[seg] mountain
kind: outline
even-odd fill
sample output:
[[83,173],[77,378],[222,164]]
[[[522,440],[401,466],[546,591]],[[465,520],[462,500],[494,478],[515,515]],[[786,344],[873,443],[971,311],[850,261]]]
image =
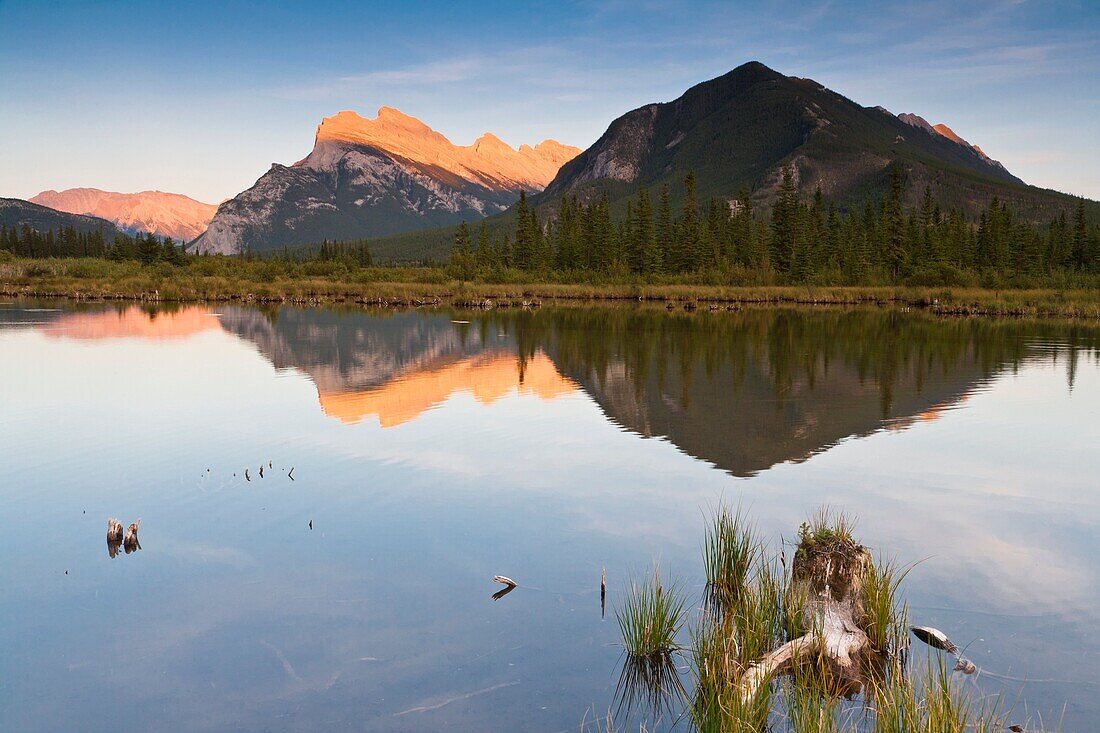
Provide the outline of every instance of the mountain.
[[564,166],[535,202],[550,205],[563,194],[585,195],[593,189],[608,190],[613,205],[645,186],[652,188],[668,183],[675,198],[683,190],[682,179],[689,170],[696,172],[699,199],[731,198],[746,186],[758,202],[769,203],[778,187],[784,166],[791,166],[803,195],[809,196],[819,186],[825,198],[841,205],[879,196],[887,187],[890,167],[899,162],[905,172],[908,203],[914,206],[929,185],[942,208],[956,207],[974,216],[996,195],[1026,215],[1047,220],[1073,200],[1069,196],[1029,186],[944,125],[933,126],[914,114],[896,116],[881,107],[864,107],[812,80],[785,75],[752,61],[724,75],[692,87],[674,102],[647,104],[614,120],[596,143]]
[[107,240],[120,233],[114,223],[98,217],[68,213],[20,199],[0,198],[0,223],[10,228],[21,228],[24,224],[40,232],[44,232],[70,226],[82,233],[101,231]]
[[525,145],[516,150],[488,132],[469,146],[458,146],[417,119],[383,106],[373,120],[348,111],[324,119],[317,129],[314,148],[307,157],[291,166],[275,164],[248,190],[221,204],[206,231],[191,243],[189,250],[202,253],[235,253],[247,250],[263,251],[329,239],[346,240],[397,233],[432,226],[448,226],[504,211],[517,199],[520,190],[541,190],[579,149],[546,140],[533,147]]
[[189,241],[205,231],[218,206],[200,202],[180,194],[157,191],[144,191],[137,193],[122,193],[105,191],[93,188],[72,188],[60,192],[52,190],[44,191],[31,198],[31,202],[69,213],[90,215],[106,219],[131,232],[148,232],[182,241]]

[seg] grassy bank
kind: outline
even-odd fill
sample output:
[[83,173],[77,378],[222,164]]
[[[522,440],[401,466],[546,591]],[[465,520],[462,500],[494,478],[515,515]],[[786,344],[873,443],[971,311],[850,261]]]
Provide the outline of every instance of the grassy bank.
[[248,261],[226,258],[197,258],[179,266],[166,263],[144,266],[136,262],[98,259],[27,259],[8,256],[0,259],[0,293],[5,297],[52,297],[93,300],[122,299],[161,301],[217,301],[286,302],[300,304],[362,303],[400,306],[433,303],[509,305],[535,301],[638,301],[665,302],[675,308],[719,308],[738,304],[887,305],[921,308],[947,315],[992,315],[1100,319],[1100,287],[1004,289],[898,286],[743,286],[665,282],[652,283],[630,282],[556,283],[540,282],[459,282],[439,268],[373,267],[349,269],[340,263],[312,262],[294,264]]

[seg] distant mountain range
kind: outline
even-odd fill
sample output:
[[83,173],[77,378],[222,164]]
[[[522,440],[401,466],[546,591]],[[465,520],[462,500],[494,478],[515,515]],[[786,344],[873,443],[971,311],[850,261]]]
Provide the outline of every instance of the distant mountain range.
[[30,202],[73,214],[85,214],[112,221],[120,228],[132,233],[149,232],[184,242],[190,241],[205,231],[218,206],[200,202],[181,194],[156,191],[145,191],[137,193],[122,193],[105,191],[93,188],[72,188],[60,192],[52,190],[44,191],[31,198]]
[[114,223],[99,217],[68,213],[20,199],[0,198],[0,223],[10,228],[21,229],[24,225],[41,232],[56,230],[70,226],[82,233],[101,231],[106,239],[111,239],[120,232]]
[[[891,168],[897,163],[904,169],[907,204],[914,207],[928,186],[942,209],[958,209],[974,218],[995,196],[1032,221],[1048,221],[1076,204],[1072,196],[1028,185],[943,123],[934,125],[915,113],[893,114],[881,107],[864,107],[814,81],[782,74],[754,61],[691,88],[674,101],[644,105],[617,118],[591,147],[584,151],[549,140],[515,149],[488,132],[469,146],[456,145],[424,123],[393,108],[382,107],[373,120],[345,110],[319,124],[312,153],[293,165],[274,164],[251,188],[215,207],[180,195],[155,192],[120,194],[88,189],[42,192],[32,200],[65,211],[98,215],[126,230],[142,229],[188,241],[191,252],[232,254],[249,250],[261,252],[330,240],[372,239],[372,251],[384,259],[445,258],[456,224],[488,217],[492,230],[507,228],[519,190],[531,191],[533,204],[549,218],[563,194],[589,200],[606,192],[618,214],[639,188],[669,186],[673,200],[681,198],[685,173],[695,172],[699,200],[731,200],[746,188],[759,206],[772,203],[785,167],[790,167],[805,197],[819,187],[826,199],[844,207],[878,199],[887,188]],[[1100,205],[1088,202],[1089,218],[1100,216]]]
[[[592,146],[562,166],[555,178],[531,201],[550,219],[563,195],[589,200],[607,192],[613,211],[621,216],[628,201],[642,186],[654,191],[667,183],[674,201],[682,199],[686,172],[695,172],[698,199],[732,200],[744,189],[750,190],[756,206],[768,206],[775,198],[785,165],[790,167],[804,197],[820,187],[824,197],[842,208],[878,200],[888,189],[891,168],[897,163],[904,169],[907,206],[917,206],[927,186],[943,210],[955,208],[975,219],[994,196],[1010,204],[1019,215],[1044,223],[1076,206],[1075,197],[1025,184],[976,145],[970,144],[945,125],[932,125],[916,114],[895,115],[881,107],[864,107],[814,81],[782,74],[752,61],[714,79],[696,85],[671,102],[648,104],[618,117]],[[374,240],[371,250],[383,259],[446,258],[454,230],[427,229]],[[488,220],[491,233],[512,227],[510,212]],[[1089,217],[1100,217],[1100,205],[1088,203]]]
[[564,163],[581,151],[550,140],[516,150],[488,132],[469,146],[458,146],[417,119],[383,106],[374,120],[346,111],[324,119],[318,128],[312,153],[292,166],[275,164],[248,190],[221,204],[207,230],[188,247],[193,252],[235,254],[249,249],[259,251],[317,242],[325,238],[345,240],[383,235],[483,218],[506,210],[518,197],[520,190],[541,190]]

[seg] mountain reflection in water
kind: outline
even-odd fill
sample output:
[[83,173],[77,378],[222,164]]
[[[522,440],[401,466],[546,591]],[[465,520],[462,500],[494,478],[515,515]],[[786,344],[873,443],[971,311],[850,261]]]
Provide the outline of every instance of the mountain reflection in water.
[[[612,421],[641,436],[665,438],[684,452],[738,476],[748,476],[782,462],[801,461],[847,438],[935,419],[960,404],[999,372],[1016,369],[1027,359],[1060,357],[1037,348],[1058,326],[1052,324],[945,319],[873,309],[814,311],[772,308],[728,313],[671,314],[651,309],[552,309],[466,314],[458,324],[453,313],[436,311],[352,311],[189,306],[169,308],[128,306],[68,312],[40,312],[35,323],[54,336],[76,338],[179,338],[221,328],[252,344],[278,369],[296,369],[315,383],[322,412],[349,425],[374,416],[383,428],[405,424],[457,393],[467,392],[485,406],[514,391],[551,400],[583,389]],[[1066,376],[1072,386],[1080,346],[1096,347],[1096,333],[1089,329],[1070,328]]]

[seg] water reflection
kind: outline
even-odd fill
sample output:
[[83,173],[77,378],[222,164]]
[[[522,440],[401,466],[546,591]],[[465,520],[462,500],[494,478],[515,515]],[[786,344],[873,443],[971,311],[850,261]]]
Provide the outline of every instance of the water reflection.
[[468,393],[485,406],[510,393],[530,394],[549,401],[583,389],[612,421],[641,436],[665,438],[685,452],[738,476],[749,476],[782,462],[800,462],[850,436],[864,436],[881,429],[898,430],[936,419],[960,405],[999,373],[1018,370],[1027,359],[1065,359],[1068,385],[1072,388],[1082,349],[1097,349],[1096,329],[1035,322],[948,320],[881,310],[830,310],[766,309],[727,313],[670,314],[649,309],[569,309],[484,313],[413,312],[224,308],[217,312],[204,306],[86,308],[82,311],[36,310],[28,322],[57,338],[182,338],[221,328],[250,343],[277,368],[305,373],[315,385],[322,412],[351,426],[373,416],[384,429],[406,424],[459,393]]
[[[384,428],[406,423],[459,391],[468,391],[486,405],[515,390],[550,400],[582,388],[612,420],[641,436],[666,438],[685,452],[742,477],[779,463],[803,460],[849,436],[865,435],[884,427],[895,431],[937,417],[962,403],[998,372],[1014,369],[1036,354],[1027,346],[1050,330],[1043,324],[948,321],[881,311],[816,312],[769,309],[732,314],[676,316],[654,311],[573,309],[475,314],[471,325],[455,324],[450,314],[409,313],[376,315],[293,309],[267,314],[232,308],[221,318],[225,328],[250,341],[277,367],[301,369],[315,382],[323,412],[350,424],[375,415]],[[1078,348],[1067,349],[1069,381],[1072,385]],[[1082,344],[1095,344],[1094,332],[1071,329]]]

